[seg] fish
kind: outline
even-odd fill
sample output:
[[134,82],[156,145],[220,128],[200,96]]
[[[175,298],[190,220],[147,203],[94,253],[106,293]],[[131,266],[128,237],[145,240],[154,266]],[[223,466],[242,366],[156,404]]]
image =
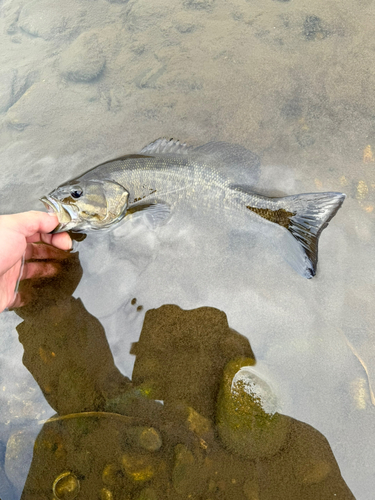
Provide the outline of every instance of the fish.
[[254,192],[254,185],[259,174],[260,158],[243,146],[221,142],[211,142],[202,146],[194,147],[173,139],[160,138],[145,146],[139,153],[126,155],[100,164],[81,175],[62,184],[41,199],[48,211],[56,214],[59,222],[53,233],[66,231],[79,232],[97,231],[115,227],[125,218],[137,212],[143,212],[150,227],[155,229],[168,221],[176,206],[187,201],[200,210],[206,206],[214,207],[219,215],[225,211],[234,211],[248,218],[249,224],[256,223],[264,227],[287,262],[302,276],[309,279],[316,275],[318,256],[318,240],[323,231],[342,205],[346,195],[339,192],[306,193],[281,197],[268,197]]

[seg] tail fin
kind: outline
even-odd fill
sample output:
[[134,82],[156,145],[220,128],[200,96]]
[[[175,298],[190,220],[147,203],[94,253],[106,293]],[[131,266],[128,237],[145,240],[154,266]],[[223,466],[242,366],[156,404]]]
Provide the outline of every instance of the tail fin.
[[298,273],[309,279],[315,276],[318,259],[318,241],[321,233],[340,208],[346,196],[342,193],[330,192],[313,193],[290,196],[278,199],[279,206],[290,214],[289,220],[287,225],[283,224],[289,232],[284,231],[278,243],[281,243],[284,251],[284,257]]
[[[295,195],[279,198],[268,198],[254,193],[250,187],[239,185],[230,185],[233,190],[245,193],[252,197],[246,208],[269,221],[278,225],[280,230],[276,232],[272,231],[272,240],[285,259],[299,274],[308,279],[315,277],[318,258],[318,241],[321,233],[340,208],[346,197],[343,193],[334,192],[312,193]],[[254,195],[257,199],[255,204],[251,205]]]

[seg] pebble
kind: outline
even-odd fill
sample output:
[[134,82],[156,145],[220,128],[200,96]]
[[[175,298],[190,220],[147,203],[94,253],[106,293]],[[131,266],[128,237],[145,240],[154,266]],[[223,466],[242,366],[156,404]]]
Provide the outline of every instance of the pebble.
[[161,437],[159,433],[155,428],[149,427],[130,427],[127,431],[127,440],[134,446],[139,446],[144,449],[151,452],[159,450],[162,445],[162,441]]
[[188,412],[187,424],[189,429],[200,437],[203,437],[212,432],[212,425],[210,420],[204,417],[194,410],[193,408],[189,407]]
[[89,82],[99,77],[105,66],[106,60],[96,34],[91,32],[87,32],[79,36],[62,55],[60,65],[60,69],[64,77],[74,82]]
[[73,500],[79,495],[80,489],[80,482],[74,474],[70,472],[64,472],[57,477],[54,482],[52,487],[54,498],[57,500]]
[[102,488],[100,492],[100,500],[113,500],[113,493],[107,488]]
[[154,477],[155,473],[155,467],[153,461],[150,456],[146,455],[124,454],[122,457],[122,466],[123,470],[127,477],[131,479],[136,483],[140,484],[146,482],[150,480]]

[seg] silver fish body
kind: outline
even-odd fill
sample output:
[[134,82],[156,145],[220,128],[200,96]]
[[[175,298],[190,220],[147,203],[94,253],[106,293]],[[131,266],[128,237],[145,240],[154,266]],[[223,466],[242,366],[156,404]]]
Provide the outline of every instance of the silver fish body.
[[60,220],[55,232],[70,230],[81,232],[112,227],[127,215],[139,211],[145,211],[152,226],[156,227],[168,219],[177,205],[186,201],[198,209],[210,207],[218,211],[227,210],[242,212],[252,221],[277,228],[274,234],[277,244],[286,260],[304,277],[311,278],[316,273],[318,242],[320,234],[343,203],[345,195],[341,193],[316,193],[297,195],[280,198],[270,198],[254,193],[249,183],[256,178],[259,166],[259,158],[243,147],[224,143],[211,143],[194,149],[174,140],[158,139],[144,148],[137,154],[128,155],[99,165],[79,177],[61,185],[47,196],[41,199],[49,210],[54,211]]

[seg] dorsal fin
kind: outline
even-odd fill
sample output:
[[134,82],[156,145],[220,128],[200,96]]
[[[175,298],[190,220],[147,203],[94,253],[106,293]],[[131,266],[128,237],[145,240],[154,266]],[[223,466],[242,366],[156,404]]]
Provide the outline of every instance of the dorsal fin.
[[241,145],[228,143],[220,141],[221,142],[210,142],[204,145],[195,148],[188,152],[196,161],[215,166],[214,167],[218,172],[231,182],[234,182],[251,186],[255,186],[259,180],[260,172],[260,158],[249,150]]
[[193,147],[174,139],[159,138],[143,148],[140,152],[142,154],[168,154],[189,155],[193,159],[212,167],[227,179],[232,180],[236,179],[240,183],[254,185],[258,180],[260,172],[260,160],[258,156],[239,144],[232,144],[220,141],[218,142],[210,142],[201,146]]
[[253,169],[258,169],[260,165],[260,160],[258,156],[246,148],[238,144],[233,144],[221,141],[217,142],[210,142],[201,146],[194,148],[192,152],[195,156],[209,157],[209,158],[224,164],[240,166]]
[[101,166],[117,161],[132,159],[141,158],[151,158],[151,156],[144,155],[140,154],[126,154],[128,155],[123,155],[119,157],[106,161],[105,162],[100,164],[93,168],[95,168]]
[[159,138],[146,146],[139,152],[142,154],[186,154],[191,149],[186,143],[182,143],[178,140],[162,138]]

